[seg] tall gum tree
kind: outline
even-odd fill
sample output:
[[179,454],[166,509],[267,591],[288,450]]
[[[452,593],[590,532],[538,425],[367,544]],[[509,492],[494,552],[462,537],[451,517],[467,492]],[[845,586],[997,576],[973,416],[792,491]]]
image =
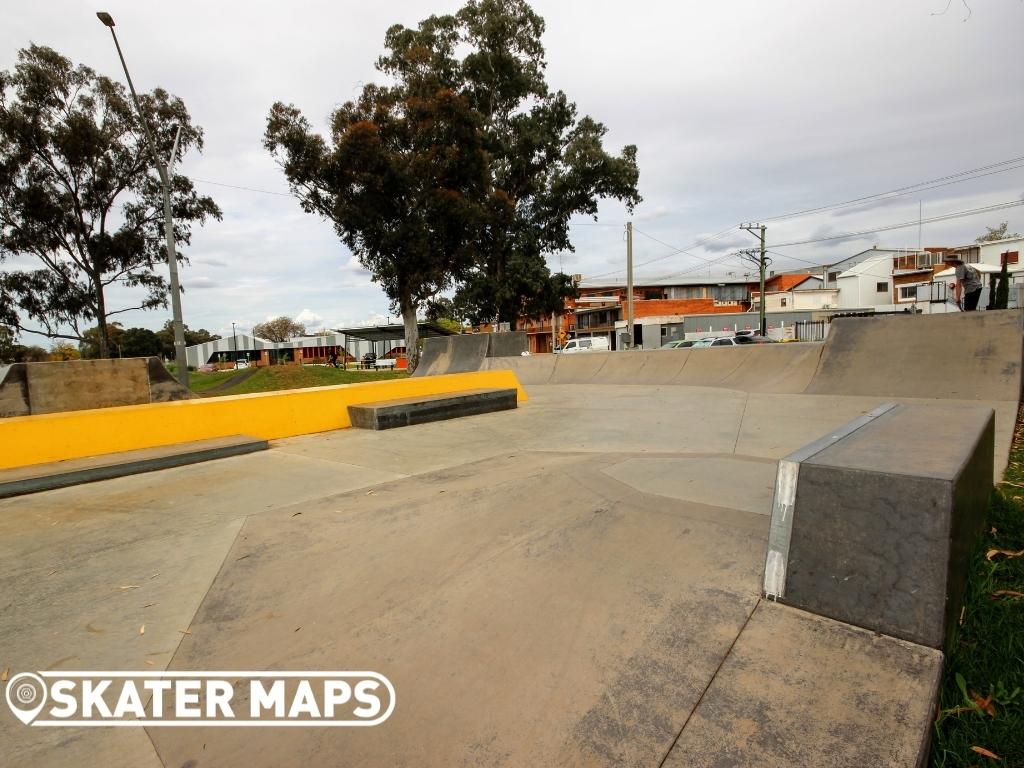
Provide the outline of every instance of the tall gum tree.
[[329,135],[318,135],[296,106],[277,102],[270,110],[263,143],[280,164],[303,209],[331,221],[340,238],[383,289],[402,315],[410,370],[415,370],[419,360],[417,314],[435,297],[454,286],[472,264],[488,170],[480,116],[472,109],[468,95],[453,86],[431,59],[439,51],[449,58],[458,38],[439,28],[427,45],[394,49],[377,64],[388,83],[365,85],[358,99],[344,103],[331,115]]
[[536,317],[560,310],[575,288],[566,275],[550,273],[545,256],[573,249],[568,224],[573,215],[596,216],[600,198],[622,200],[629,212],[639,202],[637,148],[628,144],[615,156],[602,147],[608,128],[588,116],[578,116],[576,107],[563,92],[549,89],[545,79],[544,22],[524,0],[473,0],[452,16],[431,16],[414,29],[396,26],[387,32],[387,45],[394,53],[379,66],[402,75],[429,67],[436,78],[464,95],[480,116],[488,160],[488,187],[477,237],[476,259],[454,299],[464,316],[475,322],[497,320],[515,326],[520,317]]
[[[136,111],[124,87],[46,47],[34,45],[20,51],[14,70],[0,72],[0,322],[19,331],[82,342],[89,325],[98,327],[99,355],[109,357],[108,323],[111,317],[128,311],[166,306],[169,287],[159,267],[168,263],[162,230],[161,186]],[[202,147],[202,129],[193,125],[184,103],[160,88],[140,96],[142,110],[154,134],[158,152],[167,162],[178,126],[181,130],[179,156]],[[174,175],[171,193],[176,243],[188,246],[193,225],[222,215],[212,198],[198,195],[187,176]],[[137,303],[124,307],[109,307],[107,290],[113,286],[132,287]]]

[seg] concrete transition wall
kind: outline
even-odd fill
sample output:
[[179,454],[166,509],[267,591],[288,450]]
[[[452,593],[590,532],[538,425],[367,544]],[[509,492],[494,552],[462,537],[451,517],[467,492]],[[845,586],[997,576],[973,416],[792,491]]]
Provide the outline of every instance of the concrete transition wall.
[[993,470],[994,412],[983,406],[951,407],[886,404],[779,462],[764,579],[764,595],[795,607],[893,637],[938,649],[946,648],[959,615],[969,560],[985,519]]
[[[824,394],[1014,402],[1020,400],[1022,341],[1019,314],[1013,310],[939,315],[906,315],[835,319],[826,342],[752,345],[695,350],[685,349],[478,358],[481,369],[512,369],[523,384],[569,383],[716,386],[752,392]],[[426,373],[444,373],[442,360],[437,368]]]
[[476,371],[485,369],[484,362],[488,358],[518,356],[528,349],[528,342],[525,332],[512,332],[508,333],[464,334],[442,337],[430,337],[425,339],[419,366],[412,376],[438,375]]
[[0,377],[0,417],[22,416],[190,399],[195,396],[179,384],[156,357],[143,358],[110,359],[39,363],[20,363],[8,366]]

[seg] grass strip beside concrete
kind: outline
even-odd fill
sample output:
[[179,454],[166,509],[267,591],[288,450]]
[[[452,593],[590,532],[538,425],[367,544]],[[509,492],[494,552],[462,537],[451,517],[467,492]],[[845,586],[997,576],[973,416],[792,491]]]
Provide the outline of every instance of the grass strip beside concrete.
[[945,670],[931,756],[932,768],[993,765],[1024,766],[1024,428],[1021,411],[1018,416],[1008,467],[1002,484],[992,493],[987,528],[972,559],[963,612]]
[[[285,390],[392,379],[406,378],[408,374],[403,371],[348,371],[326,366],[312,366],[283,365],[259,368],[254,374],[235,386],[217,390],[214,396],[223,396]],[[240,372],[232,370],[227,372],[211,373],[193,373],[190,377],[190,386],[194,392],[203,393],[217,387]]]

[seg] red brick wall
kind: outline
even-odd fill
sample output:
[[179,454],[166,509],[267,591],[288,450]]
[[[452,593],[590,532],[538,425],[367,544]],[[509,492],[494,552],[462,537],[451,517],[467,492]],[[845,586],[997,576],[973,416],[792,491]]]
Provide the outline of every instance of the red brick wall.
[[740,302],[725,306],[715,306],[714,299],[681,299],[675,300],[667,299],[665,300],[643,300],[634,302],[634,316],[638,318],[665,315],[682,315],[728,313],[742,312],[749,308],[747,302]]

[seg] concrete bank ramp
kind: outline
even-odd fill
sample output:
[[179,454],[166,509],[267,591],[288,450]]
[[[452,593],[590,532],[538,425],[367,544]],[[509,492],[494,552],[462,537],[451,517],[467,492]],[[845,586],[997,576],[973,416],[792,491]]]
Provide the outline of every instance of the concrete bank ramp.
[[814,377],[822,348],[820,343],[794,343],[692,350],[688,349],[582,353],[553,355],[545,354],[514,358],[491,358],[484,361],[486,370],[512,369],[523,384],[616,384],[714,386],[753,392],[778,393],[800,393]]
[[194,394],[182,387],[169,373],[157,357],[110,359],[36,363],[17,363],[5,368],[0,379],[0,417],[20,416],[162,402],[193,398]]
[[413,376],[437,375],[471,372],[483,369],[485,359],[495,357],[514,357],[527,350],[527,341],[525,332],[512,332],[510,333],[493,333],[465,334],[443,337],[431,337],[425,339],[420,362]]
[[1016,401],[1020,398],[1022,338],[1019,313],[1007,310],[929,315],[888,316],[863,318],[840,318],[833,321],[817,373],[805,392],[812,394],[866,395],[888,397],[915,397],[993,401]]
[[1017,402],[1021,391],[1022,333],[1016,311],[936,314],[835,319],[826,342],[753,345],[735,347],[542,355],[512,358],[492,357],[481,361],[484,369],[512,369],[523,384],[616,384],[705,386],[774,394],[817,394]]

